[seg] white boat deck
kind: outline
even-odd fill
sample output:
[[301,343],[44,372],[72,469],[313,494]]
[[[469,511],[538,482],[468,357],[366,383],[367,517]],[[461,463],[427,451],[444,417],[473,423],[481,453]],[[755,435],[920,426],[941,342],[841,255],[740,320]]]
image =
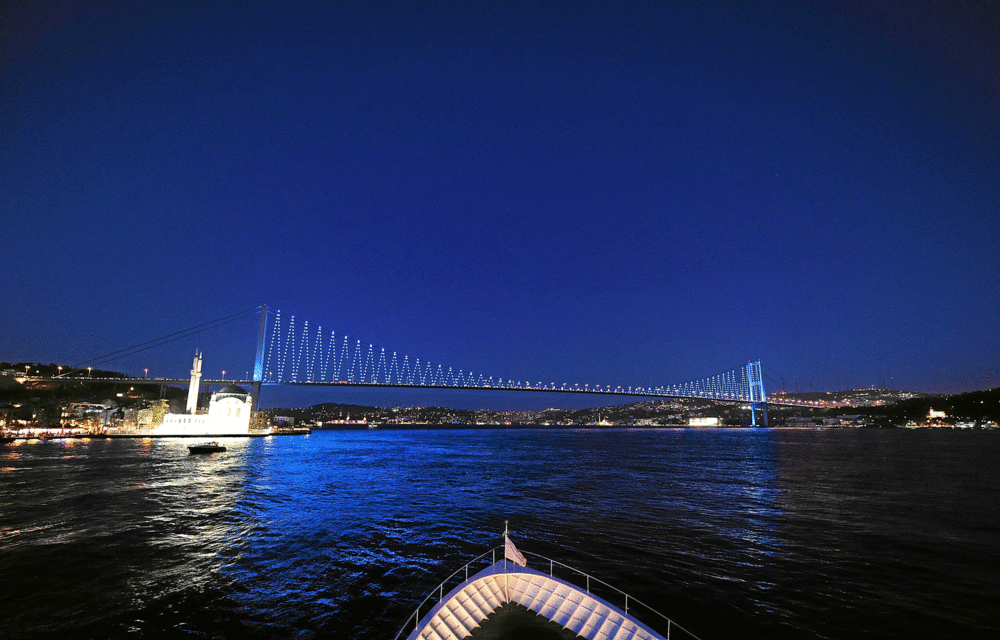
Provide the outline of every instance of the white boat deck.
[[407,640],[463,640],[501,605],[510,602],[517,603],[588,640],[664,640],[664,638],[627,615],[616,607],[576,586],[532,569],[502,560],[480,572],[448,593],[423,619],[422,623],[410,633]]

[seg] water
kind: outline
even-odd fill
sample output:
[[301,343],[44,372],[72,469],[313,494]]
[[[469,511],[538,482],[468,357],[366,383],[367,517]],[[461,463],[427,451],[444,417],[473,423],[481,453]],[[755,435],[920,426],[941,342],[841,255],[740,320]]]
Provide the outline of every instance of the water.
[[215,456],[188,456],[186,440],[74,440],[0,445],[0,638],[392,638],[420,599],[448,574],[497,542],[506,518],[519,547],[567,562],[622,588],[708,640],[715,638],[986,638],[1000,635],[1000,515],[999,432],[939,430],[425,430],[382,430],[318,432],[309,436],[227,441],[229,451]]

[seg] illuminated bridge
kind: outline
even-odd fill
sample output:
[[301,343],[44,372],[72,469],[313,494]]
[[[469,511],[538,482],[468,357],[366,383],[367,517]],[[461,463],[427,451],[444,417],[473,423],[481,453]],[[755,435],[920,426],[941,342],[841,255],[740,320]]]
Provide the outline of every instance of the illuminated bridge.
[[[752,361],[728,371],[687,382],[654,386],[633,386],[594,384],[561,384],[475,372],[417,358],[339,334],[335,330],[262,306],[100,357],[81,365],[107,362],[221,326],[252,313],[260,314],[254,370],[250,380],[201,380],[202,384],[244,384],[252,387],[256,406],[262,386],[277,385],[427,388],[613,395],[656,398],[702,399],[718,402],[749,405],[752,425],[767,425],[766,405],[797,406],[814,406],[810,403],[780,402],[769,401],[765,392],[760,360]],[[67,381],[83,379],[75,369],[57,377]],[[155,379],[159,384],[187,384],[187,379]]]

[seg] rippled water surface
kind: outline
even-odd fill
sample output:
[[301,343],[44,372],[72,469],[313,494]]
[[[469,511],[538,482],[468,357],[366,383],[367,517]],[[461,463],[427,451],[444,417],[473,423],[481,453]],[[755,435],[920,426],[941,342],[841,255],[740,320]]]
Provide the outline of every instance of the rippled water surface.
[[0,638],[391,638],[419,601],[449,573],[497,543],[506,518],[519,547],[555,558],[609,581],[708,640],[715,638],[1000,638],[1000,472],[1000,433],[939,430],[379,430],[226,441],[228,452],[207,456],[189,456],[185,440],[74,440],[0,444]]

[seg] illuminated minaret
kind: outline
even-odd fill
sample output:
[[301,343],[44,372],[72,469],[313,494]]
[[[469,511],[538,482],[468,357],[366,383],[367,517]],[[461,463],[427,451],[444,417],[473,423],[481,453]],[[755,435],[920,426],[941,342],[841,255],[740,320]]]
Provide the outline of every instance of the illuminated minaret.
[[187,404],[187,414],[195,414],[197,409],[198,394],[200,387],[200,381],[202,373],[202,354],[197,350],[193,361]]

